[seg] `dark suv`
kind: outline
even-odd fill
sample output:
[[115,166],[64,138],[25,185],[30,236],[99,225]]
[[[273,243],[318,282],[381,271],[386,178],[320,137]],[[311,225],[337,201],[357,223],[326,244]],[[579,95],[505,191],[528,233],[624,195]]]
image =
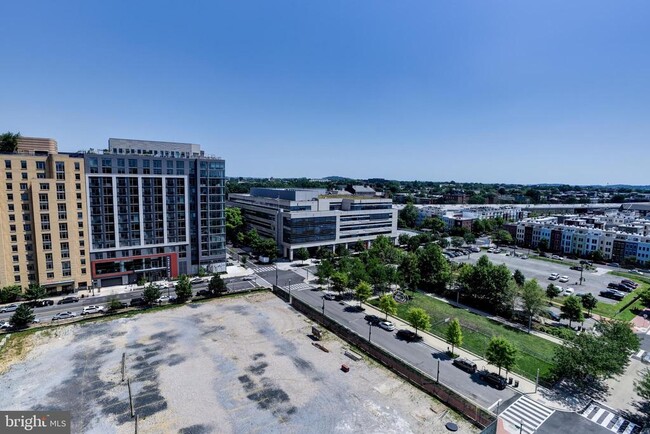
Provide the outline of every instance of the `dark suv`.
[[474,374],[477,370],[477,364],[472,361],[467,359],[461,358],[457,358],[451,363],[455,366],[465,371]]
[[506,379],[497,374],[497,373],[485,371],[481,371],[479,374],[479,378],[491,386],[499,390],[505,389],[507,384]]
[[78,297],[70,296],[71,297],[66,297],[62,299],[57,302],[58,305],[65,304],[67,304],[79,302],[79,298]]
[[381,320],[378,316],[374,315],[366,315],[364,319],[369,323],[373,325],[377,325]]
[[411,342],[422,339],[422,337],[418,335],[414,332],[410,330],[402,329],[401,329],[397,331],[396,336],[399,339],[409,342]]
[[146,301],[142,298],[138,297],[139,298],[134,298],[130,300],[130,305],[131,307],[142,306],[146,305]]

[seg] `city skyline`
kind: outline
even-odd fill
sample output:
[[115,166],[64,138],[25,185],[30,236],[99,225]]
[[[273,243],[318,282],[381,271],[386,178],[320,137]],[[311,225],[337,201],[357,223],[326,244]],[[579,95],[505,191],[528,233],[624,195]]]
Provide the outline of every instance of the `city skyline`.
[[61,151],[106,148],[109,137],[196,143],[229,162],[227,176],[286,178],[340,176],[405,180],[532,184],[608,185],[612,184],[647,185],[643,156],[649,134],[646,78],[650,65],[642,44],[650,35],[644,20],[650,6],[640,2],[621,4],[590,2],[530,4],[457,2],[453,4],[412,2],[407,9],[397,4],[356,3],[296,4],[290,2],[186,5],[57,3],[35,1],[0,6],[3,16],[29,17],[27,32],[24,19],[8,20],[1,48],[14,67],[0,70],[5,102],[0,109],[0,128],[30,136],[55,138]]

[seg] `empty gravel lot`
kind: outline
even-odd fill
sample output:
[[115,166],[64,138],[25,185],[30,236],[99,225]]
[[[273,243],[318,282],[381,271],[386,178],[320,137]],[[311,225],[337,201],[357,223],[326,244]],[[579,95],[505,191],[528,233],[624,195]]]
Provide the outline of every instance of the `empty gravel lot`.
[[[126,353],[126,376],[130,378],[140,433],[319,433],[342,432],[394,433],[447,432],[443,425],[452,420],[460,425],[460,433],[479,431],[425,394],[414,388],[372,361],[353,361],[344,355],[345,344],[329,333],[322,343],[331,351],[326,353],[312,345],[310,322],[271,294],[261,293],[194,304],[135,317],[60,327],[28,338],[32,348],[22,360],[15,361],[0,378],[3,389],[0,399],[0,409],[72,410],[73,433],[134,433],[134,420],[130,415],[127,383],[121,381],[121,358]],[[350,365],[349,374],[339,370],[342,363]]]

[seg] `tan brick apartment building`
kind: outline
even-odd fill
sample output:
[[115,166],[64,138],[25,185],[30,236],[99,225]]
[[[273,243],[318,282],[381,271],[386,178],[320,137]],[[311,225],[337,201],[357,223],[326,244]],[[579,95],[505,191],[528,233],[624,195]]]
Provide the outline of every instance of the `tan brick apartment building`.
[[0,153],[0,255],[3,259],[0,263],[0,286],[19,285],[24,289],[32,282],[40,283],[50,291],[70,291],[76,288],[85,288],[91,285],[86,202],[86,184],[84,174],[84,160],[82,154],[58,154],[56,141],[51,139],[20,137],[16,153]]

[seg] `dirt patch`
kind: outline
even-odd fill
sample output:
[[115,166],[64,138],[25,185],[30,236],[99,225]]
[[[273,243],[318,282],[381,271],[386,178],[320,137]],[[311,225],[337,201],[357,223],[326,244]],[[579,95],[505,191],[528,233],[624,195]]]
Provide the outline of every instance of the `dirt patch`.
[[[23,409],[56,409],[72,411],[73,432],[132,433],[135,425],[130,413],[127,385],[121,379],[121,360],[124,353],[140,430],[144,432],[219,433],[263,432],[268,433],[305,432],[443,433],[445,422],[453,421],[459,424],[462,432],[475,433],[477,429],[441,404],[370,360],[354,361],[345,356],[346,344],[330,333],[324,337],[330,352],[326,353],[313,346],[309,335],[312,323],[272,295],[260,293],[202,303],[194,309],[188,306],[99,323],[88,323],[57,328],[54,335],[33,337],[17,342],[11,351],[13,361],[0,378],[8,393],[0,394],[0,408]],[[340,371],[341,363],[349,364],[350,373]]]

